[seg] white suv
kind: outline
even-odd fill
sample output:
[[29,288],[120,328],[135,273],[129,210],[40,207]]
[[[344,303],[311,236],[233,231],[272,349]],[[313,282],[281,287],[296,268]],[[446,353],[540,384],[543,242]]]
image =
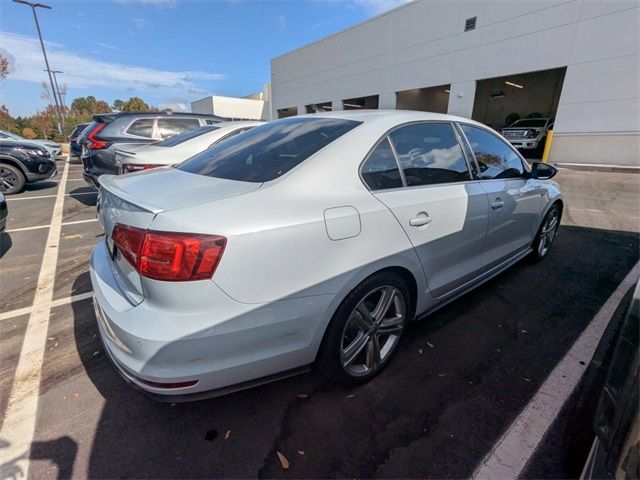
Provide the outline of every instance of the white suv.
[[518,120],[508,127],[502,129],[500,132],[514,147],[531,152],[542,153],[545,143],[548,131],[553,128],[554,119],[544,118],[528,118]]

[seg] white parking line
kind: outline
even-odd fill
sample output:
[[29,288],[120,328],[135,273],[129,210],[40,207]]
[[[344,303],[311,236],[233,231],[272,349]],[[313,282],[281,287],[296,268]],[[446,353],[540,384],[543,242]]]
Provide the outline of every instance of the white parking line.
[[42,370],[42,365],[46,344],[61,231],[64,200],[64,191],[68,174],[69,164],[67,160],[61,178],[60,185],[53,212],[37,284],[32,310],[30,314],[6,410],[4,422],[0,431],[0,439],[4,444],[5,448],[0,449],[0,472],[0,478],[21,476],[27,478],[29,466],[29,455],[34,433],[38,407],[39,388]]
[[[50,308],[54,308],[59,306],[73,303],[87,299],[92,297],[93,293],[91,291],[86,293],[80,294],[62,298],[61,299],[53,300],[50,304]],[[0,321],[6,320],[28,314],[34,310],[35,306],[30,306],[2,313],[0,313]]]
[[[5,231],[8,233],[12,233],[26,231],[41,229],[48,228],[51,226],[49,225],[38,225],[40,226],[24,227],[13,229],[9,229]],[[94,218],[92,219],[88,219],[61,223],[61,226],[65,226],[78,224],[95,222],[98,220]]]
[[472,479],[513,479],[519,476],[533,455],[536,449],[584,374],[613,315],[624,296],[637,280],[640,273],[640,262],[638,262],[627,275],[543,384],[533,398],[507,430],[472,474]]
[[[57,198],[57,195],[53,194],[51,195],[46,195],[26,197],[16,198],[7,198],[6,201],[10,202],[29,200],[48,198]],[[70,193],[64,195],[66,196],[72,196],[72,197],[84,195],[97,195],[99,191],[94,191],[90,192],[86,192]]]

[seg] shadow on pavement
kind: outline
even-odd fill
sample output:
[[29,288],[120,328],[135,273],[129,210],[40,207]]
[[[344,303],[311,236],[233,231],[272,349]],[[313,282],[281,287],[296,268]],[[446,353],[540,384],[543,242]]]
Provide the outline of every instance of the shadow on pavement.
[[[316,372],[215,399],[176,405],[153,402],[126,385],[104,356],[90,302],[74,302],[74,332],[77,349],[88,376],[105,401],[93,438],[85,441],[92,445],[87,470],[91,478],[210,478],[429,477],[466,478],[525,405],[638,259],[639,239],[636,233],[563,226],[549,257],[537,265],[524,261],[408,329],[395,359],[381,375],[371,382],[351,391],[325,382]],[[40,453],[72,464],[60,466],[67,473],[73,468],[73,457],[51,448]],[[276,452],[286,455],[291,466],[284,471]],[[75,282],[87,282],[81,275]]]
[[40,191],[55,188],[58,184],[57,182],[48,180],[40,181],[33,183],[29,183],[25,184],[24,191]]
[[88,186],[86,187],[82,187],[76,188],[70,191],[69,195],[76,200],[87,206],[96,206],[97,198],[98,191]]

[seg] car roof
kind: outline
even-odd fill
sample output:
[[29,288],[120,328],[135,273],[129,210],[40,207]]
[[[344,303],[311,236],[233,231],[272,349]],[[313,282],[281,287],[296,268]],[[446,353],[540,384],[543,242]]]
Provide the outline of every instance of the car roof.
[[144,112],[117,112],[98,114],[93,114],[93,121],[111,121],[118,118],[133,116],[140,117],[182,117],[197,118],[216,119],[224,122],[225,119],[216,115],[184,112],[158,112],[146,111]]
[[399,123],[405,123],[415,121],[438,121],[461,122],[471,124],[483,125],[481,123],[467,118],[452,115],[420,111],[387,109],[377,110],[363,110],[346,110],[306,114],[288,118],[330,118],[350,120],[366,123],[381,121],[396,121]]

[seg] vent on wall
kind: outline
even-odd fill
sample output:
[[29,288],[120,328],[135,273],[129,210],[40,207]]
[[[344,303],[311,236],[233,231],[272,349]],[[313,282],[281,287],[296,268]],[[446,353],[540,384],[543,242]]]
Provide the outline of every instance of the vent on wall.
[[467,31],[474,30],[476,27],[477,16],[475,16],[465,20],[465,32]]

